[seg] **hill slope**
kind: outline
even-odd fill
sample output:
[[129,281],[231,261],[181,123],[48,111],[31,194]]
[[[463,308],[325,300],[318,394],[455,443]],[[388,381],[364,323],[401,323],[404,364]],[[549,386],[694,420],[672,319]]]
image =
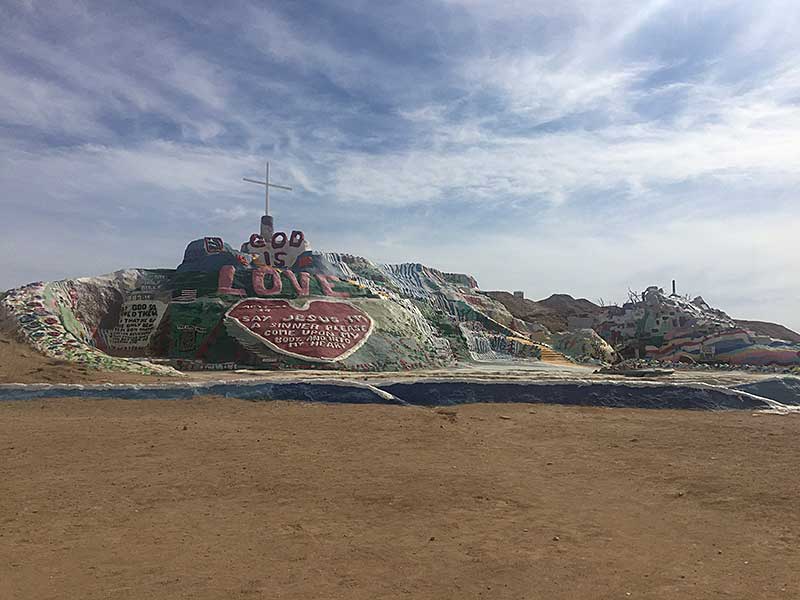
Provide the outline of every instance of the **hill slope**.
[[737,320],[735,321],[738,326],[751,331],[759,335],[765,335],[777,339],[785,340],[795,343],[800,343],[800,334],[782,325],[768,322],[748,320]]
[[565,331],[568,327],[568,318],[587,315],[594,316],[601,312],[602,308],[585,299],[576,299],[566,294],[554,294],[544,300],[536,301],[517,297],[506,291],[492,291],[485,294],[504,305],[507,310],[516,318],[529,322],[544,325],[552,332]]

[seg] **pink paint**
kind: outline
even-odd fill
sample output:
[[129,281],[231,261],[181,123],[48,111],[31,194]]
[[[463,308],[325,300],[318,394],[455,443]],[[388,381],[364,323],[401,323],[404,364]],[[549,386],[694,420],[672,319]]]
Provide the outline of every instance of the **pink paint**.
[[[257,296],[268,296],[280,294],[282,290],[282,282],[279,272],[273,267],[268,266],[257,269],[252,272],[252,285]],[[264,284],[264,279],[267,274],[270,274],[272,278],[272,284],[270,289],[267,289]]]
[[359,308],[346,302],[326,300],[315,300],[293,304],[286,300],[256,299],[241,300],[226,313],[227,318],[248,334],[275,351],[311,362],[334,362],[350,356],[364,344],[372,332],[373,322],[369,315]]
[[225,265],[220,268],[218,276],[218,288],[217,293],[221,294],[244,296],[246,291],[239,289],[233,288],[233,284],[235,273],[235,267],[232,265]]
[[330,281],[341,281],[338,277],[331,275],[316,274],[316,278],[318,279],[324,295],[335,297],[346,298],[350,295],[346,292],[340,292],[334,291]]
[[[252,283],[254,291],[257,296],[271,296],[280,294],[282,290],[282,284],[281,273],[271,265],[252,270]],[[234,279],[236,271],[234,265],[225,265],[220,268],[218,276],[218,286],[217,293],[221,295],[227,295],[246,296],[246,290],[233,288]],[[305,272],[300,273],[299,280],[296,274],[289,270],[284,271],[292,286],[298,296],[310,296],[310,275]],[[330,275],[316,274],[317,279],[322,289],[323,295],[340,298],[348,298],[350,293],[335,291],[331,282],[341,281],[338,277]],[[267,274],[271,276],[272,280],[270,288],[266,287],[264,281]]]
[[259,248],[266,247],[267,244],[263,237],[259,234],[254,233],[250,236],[249,243],[251,247],[255,248]]
[[287,235],[283,232],[275,232],[271,239],[271,245],[273,249],[283,248],[287,242]]

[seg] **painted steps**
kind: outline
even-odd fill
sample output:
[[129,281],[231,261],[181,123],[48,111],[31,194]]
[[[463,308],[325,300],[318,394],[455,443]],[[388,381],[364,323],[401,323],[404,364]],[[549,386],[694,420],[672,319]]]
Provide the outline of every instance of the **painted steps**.
[[541,352],[541,360],[546,363],[560,365],[571,366],[575,364],[574,362],[569,359],[563,354],[554,350],[548,346],[541,344],[536,344],[539,348]]

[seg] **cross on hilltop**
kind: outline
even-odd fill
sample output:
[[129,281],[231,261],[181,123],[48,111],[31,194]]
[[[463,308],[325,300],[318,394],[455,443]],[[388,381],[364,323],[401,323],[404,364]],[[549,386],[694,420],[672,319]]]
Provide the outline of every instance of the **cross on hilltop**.
[[270,164],[267,160],[265,171],[265,181],[260,181],[248,178],[243,178],[244,181],[256,184],[263,185],[265,189],[265,213],[261,220],[261,232],[265,239],[270,239],[273,232],[273,220],[270,214],[269,197],[269,189],[272,187],[292,191],[292,187],[276,184],[270,182]]

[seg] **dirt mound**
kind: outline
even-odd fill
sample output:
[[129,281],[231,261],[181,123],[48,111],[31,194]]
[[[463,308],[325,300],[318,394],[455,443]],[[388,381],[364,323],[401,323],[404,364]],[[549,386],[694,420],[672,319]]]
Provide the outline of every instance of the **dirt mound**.
[[542,325],[553,332],[566,331],[569,327],[569,317],[593,317],[603,310],[600,307],[585,299],[576,299],[566,294],[554,294],[544,300],[536,301],[518,297],[508,292],[502,291],[485,292],[490,297],[504,305],[513,316],[524,321]]
[[514,317],[527,322],[541,325],[552,331],[560,331],[567,328],[567,319],[558,314],[557,312],[534,301],[517,297],[508,292],[502,291],[485,292],[491,298],[501,303]]
[[782,325],[768,322],[745,320],[735,320],[737,326],[748,330],[758,335],[764,335],[776,339],[784,340],[795,343],[800,343],[800,334]]
[[539,305],[544,306],[564,315],[573,316],[586,314],[591,315],[597,314],[602,311],[601,307],[584,298],[577,299],[567,294],[554,294],[543,300],[538,301]]

